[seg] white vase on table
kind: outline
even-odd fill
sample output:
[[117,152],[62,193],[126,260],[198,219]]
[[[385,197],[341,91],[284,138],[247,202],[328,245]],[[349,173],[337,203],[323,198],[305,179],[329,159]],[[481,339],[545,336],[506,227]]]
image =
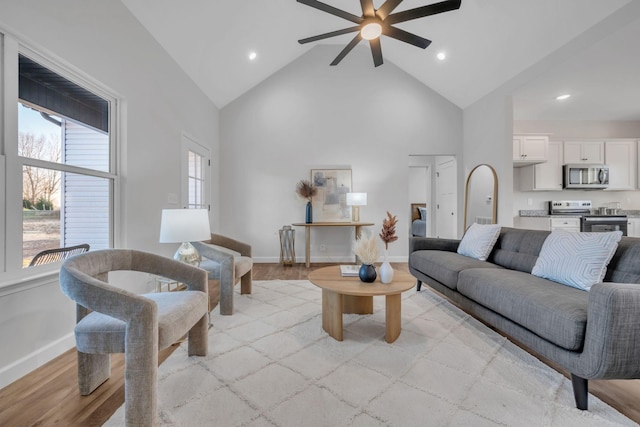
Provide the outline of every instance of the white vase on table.
[[388,256],[388,251],[386,248],[385,251],[384,260],[379,270],[380,281],[385,284],[391,283],[393,281],[394,271],[392,267],[388,261],[387,262]]

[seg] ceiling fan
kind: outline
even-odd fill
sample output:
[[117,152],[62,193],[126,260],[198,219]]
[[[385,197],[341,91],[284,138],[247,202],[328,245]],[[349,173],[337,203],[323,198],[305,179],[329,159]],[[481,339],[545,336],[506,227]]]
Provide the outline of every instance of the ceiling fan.
[[300,44],[308,43],[354,32],[359,32],[351,41],[338,55],[330,65],[335,66],[363,39],[368,40],[371,48],[374,64],[377,67],[383,64],[380,38],[382,34],[424,49],[429,46],[432,41],[392,26],[395,24],[441,13],[459,9],[461,5],[461,0],[449,0],[395,13],[391,13],[403,0],[387,0],[376,10],[373,4],[373,0],[360,0],[362,11],[362,16],[355,15],[316,0],[297,0],[298,2],[350,21],[358,25],[298,40]]

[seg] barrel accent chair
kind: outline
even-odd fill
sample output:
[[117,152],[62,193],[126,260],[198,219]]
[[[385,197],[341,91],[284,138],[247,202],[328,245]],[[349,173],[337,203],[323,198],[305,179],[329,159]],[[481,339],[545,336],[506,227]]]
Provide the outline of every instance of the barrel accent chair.
[[252,288],[252,272],[253,262],[251,245],[223,235],[211,234],[211,239],[203,242],[192,242],[193,246],[199,251],[202,257],[200,267],[208,271],[210,281],[219,280],[219,295],[220,315],[233,315],[234,286],[240,281],[241,285],[241,294],[251,294]]
[[[117,249],[106,249],[77,255],[66,260],[62,265],[60,273],[60,285],[63,292],[77,304],[76,309],[77,322],[75,332],[78,360],[78,376],[80,393],[87,396],[110,377],[110,353],[125,353],[125,420],[127,426],[157,426],[157,379],[158,351],[172,345],[188,333],[188,355],[206,356],[208,345],[208,303],[206,271],[162,256],[135,250]],[[116,271],[131,271],[148,273],[175,280],[186,285],[187,291],[154,293],[140,295],[126,290],[126,284],[122,283],[117,286],[109,283],[109,273]],[[130,282],[134,276],[125,281]]]

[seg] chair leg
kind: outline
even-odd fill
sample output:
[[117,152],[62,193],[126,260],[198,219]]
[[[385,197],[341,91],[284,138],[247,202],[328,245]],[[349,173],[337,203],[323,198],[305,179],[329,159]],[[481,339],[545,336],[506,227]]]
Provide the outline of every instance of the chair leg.
[[245,274],[241,279],[241,294],[251,294],[252,290],[252,270],[251,270]]
[[206,356],[208,348],[208,312],[191,328],[188,334],[188,356]]
[[78,351],[77,353],[78,371],[78,379],[80,394],[85,396],[90,394],[110,377],[110,354],[91,354]]
[[158,356],[157,339],[142,344],[136,350],[125,353],[125,423],[127,427],[134,426],[155,426],[158,424],[157,403],[157,376]]
[[421,290],[422,282],[423,281],[417,280],[416,281],[416,290],[419,291]]
[[220,308],[220,315],[233,315],[233,308],[234,288],[233,284],[226,281],[221,280],[220,287],[220,300],[219,304]]

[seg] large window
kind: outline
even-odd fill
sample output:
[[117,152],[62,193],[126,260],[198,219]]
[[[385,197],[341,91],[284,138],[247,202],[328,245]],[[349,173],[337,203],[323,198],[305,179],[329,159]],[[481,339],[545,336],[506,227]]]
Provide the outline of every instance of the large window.
[[8,120],[7,126],[15,126],[17,137],[14,141],[15,147],[6,147],[6,165],[7,193],[5,234],[12,245],[6,245],[5,271],[28,267],[37,254],[85,244],[92,250],[113,247],[113,201],[116,176],[115,172],[112,110],[115,100],[90,83],[56,67],[30,51],[30,55],[18,54],[16,59],[19,72],[18,82],[4,81],[5,85],[17,85],[17,123]]

